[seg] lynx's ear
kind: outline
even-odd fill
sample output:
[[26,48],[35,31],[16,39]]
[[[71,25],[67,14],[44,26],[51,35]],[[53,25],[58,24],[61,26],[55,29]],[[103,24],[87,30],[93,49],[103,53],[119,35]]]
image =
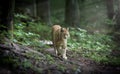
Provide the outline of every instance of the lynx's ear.
[[64,28],[61,28],[61,32],[64,32]]

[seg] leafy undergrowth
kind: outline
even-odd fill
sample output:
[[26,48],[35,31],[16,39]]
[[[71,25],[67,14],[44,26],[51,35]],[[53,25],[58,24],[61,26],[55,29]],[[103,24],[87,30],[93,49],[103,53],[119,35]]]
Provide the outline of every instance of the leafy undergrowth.
[[[98,33],[100,32],[89,33],[87,30],[79,28],[70,28],[70,34],[71,36],[69,40],[68,41],[68,46],[69,50],[79,54],[84,57],[90,58],[94,60],[99,63],[108,64],[120,65],[120,60],[119,60],[120,58],[112,56],[111,54],[114,48],[115,51],[115,47],[116,47],[112,39],[112,36],[104,34]],[[47,48],[45,47],[49,48],[49,46],[45,46],[47,45],[41,40],[49,40],[50,42],[51,38],[51,27],[46,25],[39,22],[33,22],[35,21],[25,23],[25,22],[20,21],[21,17],[23,20],[23,18],[27,20],[28,18],[29,20],[29,17],[24,15],[18,14],[16,14],[15,17],[16,17],[15,24],[14,35],[13,42],[28,46],[32,47],[33,48],[40,47]],[[113,60],[111,62],[111,58],[115,60]],[[74,56],[76,56],[75,54]],[[29,26],[26,26],[27,25]],[[117,49],[116,50],[117,52]]]
[[[114,42],[110,39],[112,39],[112,36],[107,35],[98,33],[99,32],[94,33],[90,34],[92,33],[87,32],[87,30],[79,28],[70,28],[70,38],[68,41],[68,48],[67,53],[68,59],[67,61],[55,56],[53,48],[52,48],[41,40],[43,40],[50,41],[51,37],[51,27],[46,25],[39,22],[29,22],[27,23],[17,20],[23,18],[28,19],[28,17],[22,15],[17,16],[19,15],[15,16],[17,18],[15,21],[14,37],[12,41],[17,44],[19,44],[26,47],[21,48],[21,49],[25,49],[22,51],[25,51],[23,55],[27,57],[23,57],[15,58],[14,62],[17,62],[14,66],[20,69],[23,68],[27,69],[25,71],[33,69],[33,70],[43,74],[67,74],[78,74],[82,72],[83,74],[86,70],[89,74],[90,73],[89,71],[93,72],[94,71],[99,71],[100,68],[103,68],[107,65],[118,66],[115,69],[119,70],[120,62],[119,54],[117,57],[112,55],[113,50],[115,47]],[[29,47],[33,52],[25,52],[26,49],[24,48]],[[97,65],[102,64],[103,66],[101,67]],[[114,69],[114,67],[109,69],[106,71],[113,69]],[[8,62],[12,59],[8,58],[11,59],[6,61]],[[22,74],[24,73],[24,70],[22,70],[23,72]],[[101,73],[101,70],[105,70],[103,69],[100,70]],[[41,53],[42,55],[42,56],[40,55]],[[19,59],[23,58],[22,59],[22,60]],[[31,70],[30,72],[32,73]],[[29,71],[28,73],[30,74]],[[91,69],[92,67],[92,71]]]
[[[113,41],[112,38],[112,36],[99,33],[92,33],[92,34],[88,32],[87,31],[87,30],[79,28],[75,29],[76,28],[71,28],[70,35],[71,33],[71,38],[69,40],[69,44],[68,42],[69,49],[79,54],[81,54],[81,56],[93,59],[95,61],[98,63],[106,64],[119,65],[120,65],[120,58],[112,55],[111,52],[112,54],[113,50],[116,46]],[[116,49],[117,50],[119,51],[120,50]],[[119,54],[118,52],[119,57],[120,56]],[[110,60],[113,59],[112,61]]]
[[[37,49],[37,50],[26,47],[21,45],[15,44],[14,43],[15,47],[12,49],[15,50],[14,48],[18,48],[17,49],[17,52],[4,52],[8,54],[6,54],[0,53],[1,54],[0,61],[0,73],[5,74],[82,74],[99,74],[97,73],[106,74],[104,73],[113,74],[111,73],[119,74],[119,69],[120,71],[119,65],[118,67],[99,65],[99,64],[94,62],[93,60],[83,57],[79,54],[75,52],[71,51],[67,51],[68,60],[65,60],[56,56],[54,52],[53,48],[46,49],[38,48]],[[2,66],[2,70],[1,68]]]

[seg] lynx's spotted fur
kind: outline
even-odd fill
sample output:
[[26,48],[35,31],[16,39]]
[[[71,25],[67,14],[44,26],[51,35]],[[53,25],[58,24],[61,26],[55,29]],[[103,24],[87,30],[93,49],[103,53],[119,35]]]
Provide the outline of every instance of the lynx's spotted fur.
[[62,58],[67,59],[66,53],[67,47],[67,39],[70,37],[69,30],[68,28],[63,28],[59,25],[54,25],[52,28],[52,40],[54,48],[55,51],[57,56],[62,56]]

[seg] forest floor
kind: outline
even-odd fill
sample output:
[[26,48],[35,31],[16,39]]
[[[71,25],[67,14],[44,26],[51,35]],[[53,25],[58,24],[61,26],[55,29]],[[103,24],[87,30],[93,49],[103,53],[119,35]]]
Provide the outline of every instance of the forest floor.
[[[26,67],[26,69],[25,69],[21,66],[13,68],[12,68],[11,64],[0,64],[0,74],[120,74],[120,66],[116,66],[100,64],[95,62],[96,61],[91,60],[91,59],[80,56],[80,54],[73,52],[69,50],[67,50],[67,52],[68,60],[65,60],[56,56],[54,52],[54,49],[52,48],[44,48],[44,50],[42,50],[42,52],[34,50],[30,48],[26,47],[22,47],[16,44],[14,44],[15,49],[16,47],[17,53],[17,55],[21,55],[18,57],[20,58],[20,62],[21,62],[26,59],[27,59],[31,62],[34,67],[30,68],[32,67]],[[30,52],[34,52],[33,56],[32,58],[31,56],[31,58],[23,54],[26,53],[29,51]],[[41,58],[39,58],[39,60],[34,59],[33,57],[34,57],[35,57],[34,54],[38,54]],[[38,69],[39,67],[39,72],[35,72],[37,71],[33,69]],[[46,55],[47,55],[47,57],[43,56]],[[16,51],[14,51],[15,52],[16,54]],[[52,55],[52,59],[51,57]]]

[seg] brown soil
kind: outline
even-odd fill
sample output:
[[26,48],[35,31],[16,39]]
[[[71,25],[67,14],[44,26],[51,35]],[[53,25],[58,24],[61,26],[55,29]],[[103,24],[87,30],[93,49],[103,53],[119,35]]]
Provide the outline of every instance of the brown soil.
[[[14,69],[13,70],[9,64],[7,65],[0,65],[0,74],[120,74],[120,66],[115,66],[105,65],[97,63],[90,59],[80,56],[80,55],[70,51],[67,52],[68,60],[65,60],[56,56],[55,55],[53,48],[48,48],[50,49],[46,49],[41,52],[44,54],[49,54],[53,57],[55,61],[51,63],[46,63],[49,61],[47,60],[43,60],[39,61],[39,63],[37,64],[32,61],[34,61],[33,59],[29,61],[33,62],[33,65],[37,65],[39,64],[38,68],[41,68],[41,72],[39,73],[31,69],[24,69],[19,67],[19,68]],[[77,55],[72,55],[75,54]]]

